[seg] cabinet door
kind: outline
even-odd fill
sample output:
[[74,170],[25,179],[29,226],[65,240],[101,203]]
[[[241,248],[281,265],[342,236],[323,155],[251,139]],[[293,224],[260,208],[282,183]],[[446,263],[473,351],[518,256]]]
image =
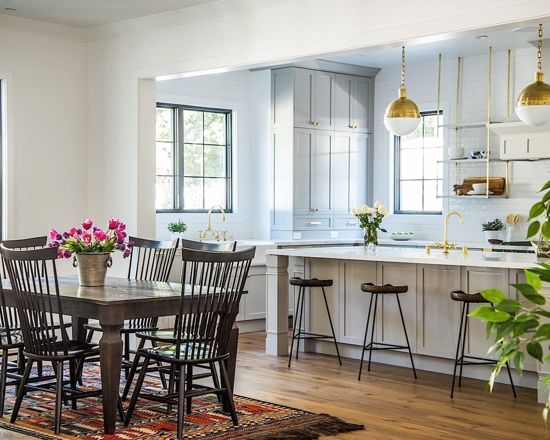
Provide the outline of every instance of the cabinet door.
[[312,98],[314,122],[315,128],[326,129],[334,129],[333,104],[334,74],[320,71],[316,71],[314,77],[314,92]]
[[350,208],[350,147],[352,134],[348,133],[335,133],[334,144],[331,156],[331,175],[332,179],[331,186],[332,208],[335,215],[344,215],[349,214]]
[[522,135],[509,135],[505,137],[501,137],[500,142],[500,158],[513,160],[514,159],[524,159],[528,157],[527,149],[528,141],[526,137]]
[[322,214],[331,213],[331,199],[330,195],[331,183],[331,153],[334,136],[333,132],[318,130],[314,130],[314,140],[311,150],[311,181],[310,192],[311,208],[315,213]]
[[276,69],[272,71],[272,110],[271,115],[273,128],[286,127],[293,127],[293,110],[292,106],[293,100],[293,79],[292,68],[286,68],[284,69]]
[[246,320],[265,319],[266,315],[266,270],[265,266],[255,266],[250,268],[247,280],[246,279],[245,290],[248,293],[242,296],[241,302],[244,306],[244,312],[242,317],[240,318]]
[[296,68],[294,71],[294,123],[295,127],[310,128],[314,126],[313,104],[314,80],[315,72],[311,70]]
[[365,133],[369,132],[369,113],[372,81],[370,78],[362,77],[354,77],[353,82],[351,104],[351,125],[354,131]]
[[337,74],[339,75],[335,75],[334,86],[334,112],[335,130],[340,131],[350,131],[352,126],[351,117],[352,119],[351,110],[351,101],[353,82],[353,76]]
[[312,166],[311,161],[312,151],[312,147],[314,140],[314,131],[305,129],[295,129],[294,134],[294,212],[298,215],[306,215],[311,213],[311,202],[310,192],[312,176]]
[[527,139],[527,157],[535,159],[536,158],[546,158],[550,157],[550,136],[546,135],[536,135]]
[[353,208],[367,203],[367,195],[368,151],[368,135],[359,133],[350,135],[350,152],[349,189],[350,187],[348,212]]

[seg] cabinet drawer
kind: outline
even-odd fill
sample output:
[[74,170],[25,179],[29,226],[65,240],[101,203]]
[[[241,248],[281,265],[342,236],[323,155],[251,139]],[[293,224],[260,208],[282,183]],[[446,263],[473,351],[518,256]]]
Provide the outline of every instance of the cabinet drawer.
[[522,159],[527,157],[527,139],[522,136],[509,136],[505,138],[501,138],[500,147],[500,155],[501,159]]
[[355,218],[351,217],[344,217],[340,218],[335,218],[334,221],[334,228],[338,230],[353,229],[359,229],[359,220]]
[[294,229],[308,230],[311,229],[330,229],[332,224],[332,219],[329,217],[320,217],[314,216],[316,217],[295,217],[294,222]]
[[527,157],[532,159],[541,158],[546,158],[550,157],[550,136],[544,135],[539,135],[535,136],[532,136],[527,139]]

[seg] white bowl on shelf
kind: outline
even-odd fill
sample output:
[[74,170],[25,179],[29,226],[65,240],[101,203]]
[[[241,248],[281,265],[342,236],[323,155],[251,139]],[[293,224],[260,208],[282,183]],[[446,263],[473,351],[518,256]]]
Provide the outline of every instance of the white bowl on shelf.
[[389,234],[391,239],[397,241],[407,241],[413,238],[414,238],[415,234],[414,232],[392,232]]

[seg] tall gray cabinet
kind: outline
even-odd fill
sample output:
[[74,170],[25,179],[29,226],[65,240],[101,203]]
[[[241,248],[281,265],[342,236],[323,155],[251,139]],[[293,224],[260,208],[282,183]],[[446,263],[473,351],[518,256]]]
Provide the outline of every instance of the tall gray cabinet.
[[[369,202],[371,191],[369,185],[372,149],[373,100],[374,78],[370,77],[296,67],[288,67],[272,70],[272,196],[271,229],[273,238],[290,238],[293,232],[304,232],[303,238],[328,235],[328,231],[358,230],[358,222],[349,212],[352,208]],[[324,231],[324,234],[313,234],[305,231]]]

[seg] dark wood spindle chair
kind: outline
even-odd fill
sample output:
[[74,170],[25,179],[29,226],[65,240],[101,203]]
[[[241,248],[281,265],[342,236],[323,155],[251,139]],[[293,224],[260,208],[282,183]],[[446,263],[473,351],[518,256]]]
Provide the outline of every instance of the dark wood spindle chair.
[[[225,397],[233,424],[238,426],[238,420],[229,383],[225,362],[229,358],[228,345],[231,330],[239,310],[239,305],[252,259],[256,249],[252,247],[241,251],[231,252],[216,252],[202,251],[183,248],[182,289],[177,324],[176,343],[152,348],[142,348],[137,352],[144,360],[133,393],[124,423],[127,427],[133,414],[138,398],[142,398],[178,406],[177,421],[177,439],[183,438],[184,408],[187,398],[211,393]],[[178,369],[179,386],[176,392],[170,387],[166,396],[141,392],[148,365],[152,361],[160,361]],[[218,365],[222,381],[222,386],[197,389],[189,389],[188,384],[189,373],[184,372],[188,366],[213,363]],[[189,284],[184,283],[189,279]]]
[[[6,387],[14,385],[19,386],[24,367],[23,348],[23,338],[21,332],[21,326],[16,307],[7,306],[4,295],[3,286],[0,282],[0,349],[2,353],[0,376],[0,416],[3,416]],[[41,236],[24,239],[6,240],[0,243],[9,249],[23,250],[38,249],[46,246],[47,240],[47,236]],[[4,261],[2,258],[2,271],[4,280],[8,278],[7,269]],[[37,362],[38,376],[43,378],[42,362]],[[9,358],[17,355],[17,362],[10,361]],[[57,324],[53,329],[57,330],[60,328]],[[65,327],[71,327],[68,322]]]
[[[77,388],[77,364],[83,364],[88,357],[98,356],[99,350],[97,346],[86,342],[69,339],[64,321],[56,268],[57,248],[46,248],[30,250],[14,250],[2,245],[0,251],[5,263],[14,295],[24,343],[23,354],[27,360],[11,416],[12,424],[16,421],[23,398],[26,393],[35,390],[54,392],[56,396],[55,413],[55,433],[59,435],[61,424],[61,410],[63,401],[71,401],[74,410],[78,399],[101,395],[101,390],[84,390]],[[33,365],[37,361],[53,362],[55,375],[54,379],[45,381],[41,380],[38,386],[29,380]],[[63,372],[67,362],[69,366],[70,379],[67,387]],[[119,411],[123,418],[122,405],[119,398]]]
[[[171,241],[160,241],[145,239],[134,237],[129,237],[129,241],[135,242],[130,257],[128,272],[128,279],[143,281],[147,281],[168,282],[170,273],[179,243],[178,239]],[[124,348],[122,364],[126,379],[132,364],[130,357],[133,351],[130,349],[130,336],[139,332],[157,330],[158,317],[151,318],[138,318],[125,321],[124,326],[121,331],[124,338]],[[101,332],[101,327],[97,324],[86,324],[85,327],[88,331],[87,338],[87,342],[91,342],[95,331]],[[161,374],[161,379],[164,387],[166,387],[166,382],[163,374]]]

